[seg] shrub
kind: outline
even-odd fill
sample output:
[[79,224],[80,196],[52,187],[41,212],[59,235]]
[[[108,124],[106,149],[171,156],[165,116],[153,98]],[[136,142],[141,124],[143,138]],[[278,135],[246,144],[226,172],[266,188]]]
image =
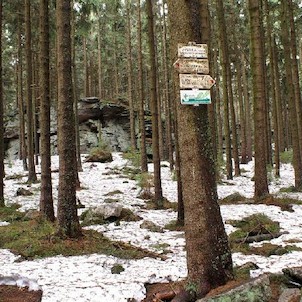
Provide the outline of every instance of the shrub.
[[280,154],[280,162],[283,163],[292,163],[293,161],[293,150],[291,149],[292,150],[287,150],[281,153]]

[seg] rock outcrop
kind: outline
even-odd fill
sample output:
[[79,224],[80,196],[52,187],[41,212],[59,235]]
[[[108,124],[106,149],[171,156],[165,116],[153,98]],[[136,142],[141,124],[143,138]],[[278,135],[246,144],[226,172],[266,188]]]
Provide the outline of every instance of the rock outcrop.
[[[129,111],[127,105],[120,103],[110,103],[102,101],[95,97],[90,97],[79,100],[78,105],[78,115],[80,135],[81,151],[83,153],[89,153],[92,148],[97,147],[99,143],[99,139],[101,139],[102,143],[108,145],[112,151],[126,151],[130,146],[130,134]],[[6,156],[9,158],[17,158],[19,151],[19,122],[18,113],[13,116],[11,116],[5,126],[5,133],[4,138],[6,149]],[[51,147],[53,155],[57,153],[57,114],[53,108],[51,111]]]

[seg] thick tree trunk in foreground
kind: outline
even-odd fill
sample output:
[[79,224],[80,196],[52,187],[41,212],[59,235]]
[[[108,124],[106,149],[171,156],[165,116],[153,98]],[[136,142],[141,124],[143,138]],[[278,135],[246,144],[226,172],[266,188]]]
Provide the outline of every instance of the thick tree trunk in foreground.
[[[215,168],[210,129],[208,118],[208,110],[206,105],[195,106],[181,105],[177,97],[177,109],[179,140],[180,161],[185,217],[185,231],[188,273],[188,291],[193,285],[196,297],[202,297],[211,289],[226,283],[232,276],[232,260],[227,237],[222,220],[219,206],[217,202],[217,191],[215,175]],[[168,5],[170,14],[171,32],[171,51],[174,62],[178,43],[185,43],[192,41],[199,43],[203,42],[200,29],[201,11],[207,9],[207,1],[202,1],[202,8],[199,0],[181,0],[177,1],[169,0]]]
[[73,104],[71,60],[71,28],[70,24],[71,18],[71,8],[69,0],[57,0],[56,13],[57,20],[56,20],[58,51],[58,139],[59,164],[60,162],[59,173],[58,208],[58,221],[59,227],[58,234],[64,237],[78,238],[81,234],[81,230],[77,214],[76,197],[76,183],[77,169],[76,154],[75,131],[75,120],[73,108]]

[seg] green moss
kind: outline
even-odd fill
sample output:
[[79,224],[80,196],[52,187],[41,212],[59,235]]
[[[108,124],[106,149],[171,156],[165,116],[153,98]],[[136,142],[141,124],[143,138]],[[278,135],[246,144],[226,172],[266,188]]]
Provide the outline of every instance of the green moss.
[[241,252],[247,254],[254,254],[269,255],[273,253],[273,251],[277,249],[277,246],[267,245],[257,248],[251,246],[245,242],[245,239],[250,236],[255,236],[263,234],[275,234],[280,232],[280,227],[278,222],[273,222],[270,218],[263,214],[254,214],[243,219],[239,221],[228,221],[228,223],[239,229],[229,235],[231,246],[233,252]]
[[128,160],[131,164],[132,165],[135,167],[140,167],[141,160],[141,156],[140,152],[131,151],[130,149],[130,151],[123,153],[123,158]]
[[115,264],[111,269],[111,273],[114,274],[119,274],[124,271],[125,271],[125,270],[122,265],[118,264]]
[[239,193],[237,192],[236,192],[232,194],[227,196],[221,200],[221,203],[224,204],[232,204],[245,201],[247,199]]
[[239,233],[244,232],[247,236],[252,236],[260,234],[273,233],[278,233],[280,230],[279,223],[272,220],[267,216],[263,214],[259,213],[260,214],[254,214],[250,216],[246,217],[239,221],[233,221],[232,224],[233,226],[242,229],[234,233],[239,232]]
[[20,255],[25,259],[43,258],[58,255],[68,256],[83,255],[95,253],[110,255],[126,259],[140,259],[144,257],[158,257],[157,254],[120,242],[110,240],[99,233],[91,230],[83,230],[83,236],[78,239],[63,239],[56,235],[57,231],[57,226],[40,218],[39,220],[22,221],[14,222],[9,225],[1,227],[0,248],[8,249],[15,253]]
[[292,193],[299,192],[299,190],[293,186],[289,186],[291,187],[285,187],[280,189],[279,191],[282,193]]
[[27,176],[28,175],[18,174],[12,174],[14,175],[9,175],[5,177],[5,180],[18,180],[23,178]]
[[288,150],[280,153],[280,162],[283,163],[292,163],[293,161],[293,150],[291,149],[292,150]]
[[14,221],[23,219],[25,215],[26,214],[17,210],[21,207],[19,204],[11,204],[10,206],[0,207],[0,221],[12,222]]
[[177,220],[173,220],[171,221],[163,227],[166,229],[172,231],[182,231],[184,230],[184,226],[179,224]]

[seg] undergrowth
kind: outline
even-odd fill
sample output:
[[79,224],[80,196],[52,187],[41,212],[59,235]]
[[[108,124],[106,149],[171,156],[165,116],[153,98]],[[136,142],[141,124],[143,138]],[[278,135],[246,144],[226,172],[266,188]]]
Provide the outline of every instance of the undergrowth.
[[24,215],[18,219],[10,219],[11,216],[17,217],[16,209],[6,207],[1,209],[0,220],[5,221],[10,221],[10,225],[1,226],[0,241],[0,248],[10,250],[14,253],[21,255],[22,259],[31,259],[49,257],[59,255],[68,256],[85,255],[95,253],[104,254],[126,259],[140,259],[146,257],[161,257],[155,253],[150,252],[140,248],[134,247],[126,243],[116,241],[112,241],[95,231],[91,230],[83,230],[83,236],[78,239],[62,239],[56,235],[57,231],[57,225],[47,221],[40,216],[32,220],[27,220],[21,219]]

